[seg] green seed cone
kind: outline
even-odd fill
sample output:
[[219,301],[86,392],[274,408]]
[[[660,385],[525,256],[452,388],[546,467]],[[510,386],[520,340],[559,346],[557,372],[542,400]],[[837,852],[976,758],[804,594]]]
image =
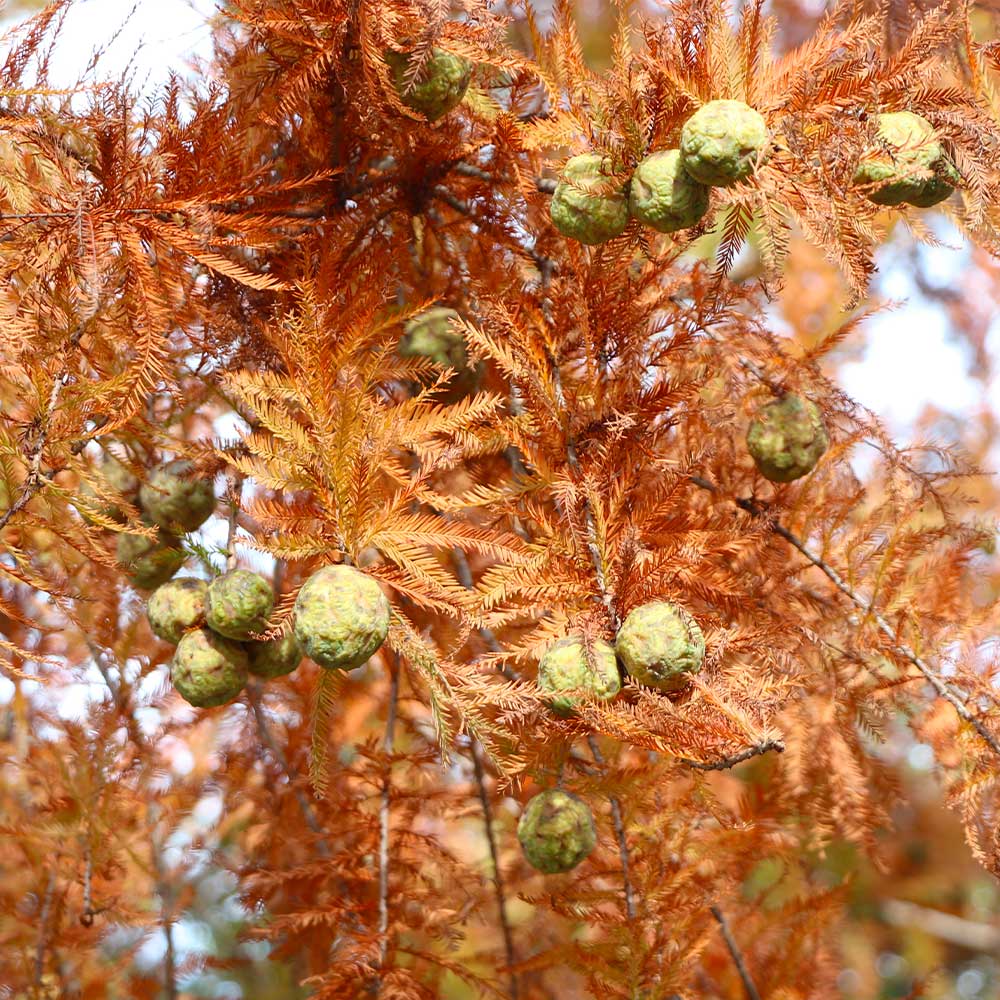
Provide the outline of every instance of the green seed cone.
[[166,532],[160,531],[157,538],[152,539],[139,535],[124,533],[118,535],[117,546],[117,559],[136,588],[144,590],[153,590],[168,581],[182,566],[186,558],[179,539]]
[[772,482],[787,483],[806,475],[814,468],[829,444],[829,438],[819,408],[811,401],[792,393],[764,405],[750,424],[746,440],[748,449],[759,471]]
[[443,367],[451,368],[457,373],[450,383],[443,398],[447,401],[454,401],[476,390],[482,376],[483,366],[469,367],[465,340],[461,333],[452,326],[452,321],[459,319],[459,313],[449,307],[433,307],[413,318],[406,325],[398,349],[400,357],[424,357]]
[[287,632],[278,638],[266,641],[245,643],[245,648],[248,655],[250,673],[264,679],[271,679],[289,674],[297,668],[304,656],[301,647],[293,632]]
[[224,638],[205,627],[186,633],[180,640],[171,665],[171,680],[178,693],[188,702],[197,707],[215,707],[234,700],[244,688],[248,675],[247,654],[240,644]]
[[895,206],[906,203],[921,207],[930,207],[942,201],[950,195],[961,179],[948,158],[930,123],[921,116],[907,111],[880,114],[876,116],[878,143],[862,156],[854,175],[854,184],[874,186],[867,197],[878,205]]
[[589,653],[581,637],[567,637],[548,647],[538,663],[538,685],[544,691],[557,694],[551,701],[552,710],[560,715],[573,714],[579,696],[559,692],[574,692],[587,693],[601,700],[612,700],[620,689],[620,677],[615,651],[608,643],[598,640],[592,644]]
[[205,602],[207,626],[224,637],[237,640],[247,640],[254,634],[266,631],[268,621],[274,606],[274,593],[269,583],[258,574],[245,570],[234,570],[212,580],[208,587]]
[[616,638],[616,650],[627,672],[642,684],[668,692],[680,690],[688,683],[690,675],[700,671],[705,655],[705,641],[699,625],[685,609],[671,602],[655,601],[636,608],[625,619]]
[[596,830],[591,810],[582,800],[569,793],[556,789],[542,792],[528,802],[518,824],[517,835],[524,854],[531,865],[543,873],[550,874],[567,872],[582,862],[596,846]]
[[[127,466],[110,453],[105,453],[97,468],[98,476],[109,489],[122,495],[124,499],[132,503],[136,501],[140,487],[140,483]],[[90,486],[85,483],[81,485],[81,495],[95,499],[94,508],[108,519],[122,523],[126,520],[125,514],[117,504],[98,500],[96,493]],[[84,506],[78,508],[82,517],[89,523],[95,523]]]
[[140,489],[139,500],[144,513],[151,521],[176,534],[194,531],[203,524],[214,511],[216,501],[211,479],[196,477],[192,463],[177,459],[154,470],[147,481]]
[[411,55],[390,50],[385,53],[385,58],[390,70],[394,86],[403,104],[421,114],[430,121],[435,121],[456,107],[464,96],[471,78],[473,66],[466,58],[435,47],[422,66],[414,86],[408,88],[407,72],[410,65]]
[[650,154],[637,165],[631,181],[629,192],[629,214],[641,223],[661,232],[668,233],[692,227],[703,218],[709,206],[709,188],[692,179],[683,168],[679,150],[667,150]]
[[388,633],[391,606],[376,581],[357,569],[344,565],[330,565],[314,573],[301,588],[294,608],[294,633],[305,653],[320,666],[329,669],[351,670],[364,664],[380,648]]
[[767,150],[769,135],[765,120],[758,112],[743,102],[731,100],[715,100],[704,105],[685,122],[681,135],[681,158],[684,169],[693,180],[705,185],[727,187],[751,175]]
[[595,153],[577,155],[567,161],[550,203],[550,214],[555,227],[565,236],[587,245],[597,245],[622,234],[628,224],[628,200],[626,186],[621,184],[609,173],[610,167],[607,158]]
[[171,580],[156,589],[147,602],[147,615],[152,632],[163,640],[176,645],[187,631],[205,622],[205,596],[208,586],[205,581],[193,578],[185,577]]

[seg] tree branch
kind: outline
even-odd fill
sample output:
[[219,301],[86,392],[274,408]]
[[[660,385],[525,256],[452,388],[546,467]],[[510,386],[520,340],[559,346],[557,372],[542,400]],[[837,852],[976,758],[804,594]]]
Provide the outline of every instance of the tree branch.
[[727,770],[746,760],[773,751],[781,754],[785,749],[785,745],[781,740],[769,739],[763,742],[731,756],[709,763],[695,761],[687,758],[677,757],[678,762],[690,767],[704,771],[718,771]]
[[[895,630],[875,608],[874,604],[853,590],[833,567],[815,553],[800,539],[781,525],[776,519],[751,500],[742,498],[728,498],[737,506],[755,517],[765,520],[772,531],[798,550],[813,566],[823,572],[839,591],[851,601],[866,617],[870,617],[889,640],[894,651],[915,666],[940,696],[954,707],[957,713],[980,737],[996,755],[1000,757],[1000,743],[979,718],[970,711],[965,700],[958,696],[927,662],[908,645],[897,638]],[[693,476],[689,478],[694,485],[720,496],[718,486],[701,477]]]
[[[304,818],[311,831],[318,835],[322,835],[322,827],[300,785],[297,769],[290,763],[271,732],[260,698],[259,684],[252,679],[245,688],[248,700],[254,715],[260,739],[269,751],[288,781],[298,802]],[[328,856],[329,852],[324,841],[318,841],[318,849],[322,856]]]
[[477,740],[471,739],[471,753],[479,797],[484,816],[485,830],[494,871],[493,879],[496,899],[510,979],[510,995],[513,1000],[519,1000],[519,986],[517,976],[513,969],[516,959],[512,933],[507,912],[505,893],[493,823],[491,807],[485,781],[485,772],[482,747]]
[[380,970],[384,970],[388,949],[389,906],[389,861],[391,782],[391,756],[394,751],[394,732],[397,710],[401,669],[397,660],[391,670],[390,692],[385,733],[383,744],[383,753],[386,759],[385,772],[380,811],[379,874],[379,915],[378,932],[380,936],[379,963]]
[[742,981],[749,1000],[761,1000],[760,995],[749,973],[740,950],[731,932],[725,917],[717,906],[711,906],[710,910],[713,916],[720,926],[721,933]]
[[[630,876],[630,860],[620,802],[617,796],[609,795],[613,826],[619,847],[619,852],[622,866],[624,895],[627,915],[630,920],[634,920],[637,912]],[[588,735],[587,741],[596,762],[603,766],[605,761],[596,739],[593,735]]]

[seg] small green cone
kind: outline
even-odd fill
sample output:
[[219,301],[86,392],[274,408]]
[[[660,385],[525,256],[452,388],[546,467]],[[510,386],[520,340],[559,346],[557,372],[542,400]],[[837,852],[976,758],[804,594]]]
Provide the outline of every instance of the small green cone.
[[301,647],[293,632],[288,631],[276,639],[259,642],[249,642],[244,645],[248,655],[250,673],[263,679],[272,679],[289,674],[297,668],[304,656]]
[[586,245],[597,245],[622,234],[629,222],[627,188],[606,171],[611,166],[606,158],[595,152],[572,157],[567,161],[550,203],[550,215],[557,230],[565,236]]
[[252,636],[266,631],[274,603],[274,592],[270,585],[263,577],[250,571],[236,569],[216,578],[208,585],[205,604],[206,608],[206,622],[209,628],[228,639],[245,640]]
[[631,216],[640,222],[660,232],[667,233],[689,228],[695,225],[704,217],[709,205],[709,188],[692,179],[683,168],[679,149],[651,153],[637,165],[630,184],[629,209]]
[[616,650],[628,674],[644,685],[668,692],[678,691],[688,684],[690,675],[700,671],[705,655],[705,641],[698,623],[684,608],[671,602],[654,601],[636,608],[626,617],[616,637]]
[[789,394],[764,405],[750,423],[746,439],[747,447],[759,471],[769,480],[780,483],[788,483],[808,474],[816,465],[828,446],[829,438],[820,409],[811,401],[794,394]]
[[147,615],[152,632],[165,641],[176,645],[187,630],[204,624],[205,614],[205,596],[208,584],[197,578],[184,577],[171,580],[157,588],[147,602]]
[[380,647],[388,635],[391,607],[376,580],[353,567],[345,565],[330,565],[314,573],[301,588],[294,608],[294,632],[304,652],[320,666],[327,669],[351,670],[364,664]]
[[128,533],[119,534],[117,541],[117,560],[135,587],[142,590],[153,590],[166,582],[181,568],[186,558],[179,539],[161,530],[155,539]]
[[407,88],[407,75],[411,59],[409,54],[390,50],[385,53],[385,59],[390,69],[394,86],[403,104],[422,115],[429,121],[435,121],[457,107],[464,96],[471,78],[473,65],[465,58],[439,48],[434,48],[422,66],[414,86]]
[[704,105],[687,120],[682,128],[680,153],[684,169],[693,180],[705,185],[727,187],[750,176],[766,154],[769,141],[769,132],[763,116],[745,103],[732,100],[713,100]]
[[207,628],[200,628],[184,634],[177,647],[171,666],[171,679],[175,688],[188,703],[203,708],[219,706],[235,699],[244,688],[248,675],[248,664],[246,652],[240,644],[224,638]]
[[200,527],[214,512],[216,500],[211,479],[198,477],[191,462],[178,459],[161,466],[152,472],[148,480],[140,489],[139,500],[144,513],[152,522],[175,534],[181,534],[193,531]]
[[527,804],[518,824],[517,835],[524,854],[531,865],[545,874],[565,873],[578,865],[592,852],[596,844],[596,830],[592,814],[586,803],[570,793],[557,789],[545,791],[533,797]]
[[615,650],[607,643],[599,640],[594,642],[588,651],[581,636],[561,639],[547,649],[539,661],[538,684],[543,691],[556,694],[550,705],[556,714],[565,716],[573,714],[578,697],[558,692],[588,692],[600,700],[612,700],[620,689],[620,678]]

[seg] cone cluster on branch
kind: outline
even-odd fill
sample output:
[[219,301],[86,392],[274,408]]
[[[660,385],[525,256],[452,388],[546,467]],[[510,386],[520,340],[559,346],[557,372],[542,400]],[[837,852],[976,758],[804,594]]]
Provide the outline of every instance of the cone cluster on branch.
[[228,703],[239,695],[251,674],[268,680],[291,673],[302,660],[302,652],[293,634],[287,633],[278,638],[256,640],[255,636],[266,632],[274,603],[273,588],[262,576],[246,570],[235,569],[208,581],[192,578],[176,578],[160,586],[147,601],[147,616],[153,634],[177,647],[170,669],[172,683],[182,697],[195,707],[213,707]]
[[[550,215],[558,232],[585,245],[599,245],[622,234],[631,218],[664,234],[697,226],[709,209],[711,187],[727,188],[749,178],[768,156],[771,137],[765,118],[749,105],[737,100],[712,100],[700,107],[682,126],[679,149],[653,150],[629,173],[615,168],[609,157],[592,152],[575,155],[566,162],[550,203]],[[946,199],[962,180],[928,121],[909,110],[876,115],[878,143],[861,157],[853,182],[869,191],[868,197],[879,205],[931,207]]]
[[[105,492],[119,496],[128,504],[139,509],[143,524],[150,529],[151,534],[119,533],[117,540],[117,558],[133,585],[140,590],[153,590],[174,576],[186,559],[180,536],[198,529],[214,512],[216,501],[211,477],[201,476],[189,460],[175,460],[154,468],[142,483],[127,465],[110,453],[100,463],[98,473]],[[91,503],[77,505],[81,516],[91,524],[124,524],[128,519],[118,503],[99,498],[95,490],[85,484],[81,492]]]

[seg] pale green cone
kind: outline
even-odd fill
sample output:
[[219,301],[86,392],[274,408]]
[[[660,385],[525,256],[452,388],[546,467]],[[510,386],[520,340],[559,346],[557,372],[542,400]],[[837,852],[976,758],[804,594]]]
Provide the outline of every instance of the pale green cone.
[[715,100],[704,105],[685,122],[681,135],[681,158],[684,169],[693,180],[705,185],[725,187],[749,177],[766,154],[769,141],[768,128],[762,115],[743,102],[731,100]]
[[461,102],[471,78],[473,66],[466,58],[435,47],[422,67],[413,87],[407,88],[407,71],[410,65],[411,55],[390,50],[385,53],[386,61],[390,68],[393,84],[403,104],[421,114],[430,121],[434,121],[451,111]]
[[163,640],[176,645],[187,630],[204,624],[205,614],[205,596],[208,586],[206,582],[195,578],[185,577],[171,580],[157,588],[147,602],[147,615],[152,632]]
[[297,668],[304,656],[301,647],[293,632],[287,632],[275,639],[259,642],[251,642],[244,644],[248,655],[250,673],[264,679],[271,679],[289,674]]
[[139,501],[144,513],[151,521],[176,534],[194,531],[203,524],[214,511],[216,502],[212,479],[197,475],[191,462],[177,459],[155,469],[139,491]]
[[689,683],[689,676],[700,671],[705,656],[705,640],[699,625],[685,609],[671,602],[655,601],[636,608],[627,616],[616,637],[616,650],[628,674],[644,685],[668,692],[678,691]]
[[691,178],[682,167],[680,150],[668,150],[653,153],[641,161],[635,169],[629,188],[629,213],[640,222],[660,232],[668,233],[692,227],[703,218],[709,206],[709,189]]
[[565,236],[587,245],[595,245],[620,235],[628,224],[628,207],[627,188],[610,174],[610,161],[596,152],[575,156],[567,161],[550,203],[550,214],[555,227]]
[[246,653],[240,644],[225,638],[206,628],[200,628],[183,634],[171,664],[171,680],[178,693],[189,703],[197,707],[215,707],[231,701],[238,696],[245,686],[248,675],[248,662]]
[[561,715],[573,714],[579,696],[558,693],[576,691],[588,693],[601,700],[612,700],[620,689],[620,677],[615,651],[608,643],[598,640],[591,645],[589,658],[582,637],[566,637],[548,648],[539,661],[537,684],[543,691],[556,694],[551,703],[552,710]]
[[459,319],[459,313],[448,307],[433,307],[416,316],[406,324],[398,349],[401,357],[424,357],[443,367],[454,369],[457,374],[448,385],[443,397],[447,401],[454,401],[475,390],[482,376],[483,364],[469,368],[465,339],[451,321]]
[[140,535],[125,533],[117,535],[117,560],[135,587],[144,590],[153,590],[169,580],[182,566],[186,558],[179,539],[161,530],[155,539]]
[[792,393],[763,405],[749,425],[746,441],[748,449],[759,471],[769,480],[786,484],[805,475],[814,468],[830,442],[820,409],[811,401]]
[[592,851],[596,844],[596,830],[592,814],[586,803],[570,793],[554,788],[534,796],[527,804],[518,823],[517,836],[525,856],[532,866],[546,874],[565,873],[580,864]]
[[932,207],[949,196],[961,178],[949,160],[930,123],[920,115],[906,111],[882,113],[876,116],[877,144],[863,154],[854,174],[854,184],[874,186],[868,195],[870,201],[880,205],[895,206],[906,203],[921,207]]
[[269,583],[258,574],[245,570],[234,570],[214,579],[209,585],[206,596],[206,622],[209,628],[228,639],[242,640],[266,631],[274,603],[274,593]]
[[320,666],[329,669],[351,670],[362,665],[377,651],[388,635],[391,608],[388,600],[375,580],[355,568],[344,565],[330,565],[314,573],[301,588],[294,608],[294,632],[304,652]]

